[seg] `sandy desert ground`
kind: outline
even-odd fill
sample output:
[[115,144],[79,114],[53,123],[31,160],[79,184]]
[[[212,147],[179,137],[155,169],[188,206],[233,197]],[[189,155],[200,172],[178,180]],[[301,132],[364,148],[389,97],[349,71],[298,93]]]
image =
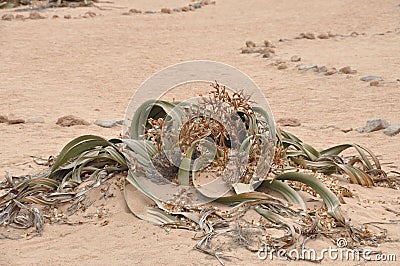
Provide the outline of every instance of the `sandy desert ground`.
[[[275,118],[297,118],[302,126],[286,129],[319,149],[342,143],[357,143],[368,147],[379,155],[387,170],[394,170],[387,162],[400,167],[400,134],[390,137],[380,131],[362,134],[353,130],[345,134],[342,130],[363,126],[368,119],[383,118],[394,124],[400,124],[400,2],[396,0],[378,1],[318,0],[290,1],[251,0],[247,1],[217,0],[216,5],[209,5],[191,12],[124,15],[129,9],[156,10],[187,5],[188,1],[178,0],[163,1],[127,0],[116,0],[111,4],[97,4],[110,10],[103,10],[93,7],[46,9],[40,12],[47,19],[0,21],[0,115],[26,119],[42,116],[44,123],[30,123],[11,125],[0,122],[0,173],[11,172],[16,175],[36,173],[44,168],[32,162],[32,156],[45,158],[57,154],[70,139],[85,134],[95,134],[110,138],[120,135],[121,127],[103,128],[94,125],[63,128],[54,123],[63,115],[76,115],[90,122],[99,119],[123,119],[125,110],[136,88],[153,73],[172,64],[197,59],[220,61],[236,67],[249,75],[259,86],[267,98]],[[117,191],[116,196],[107,202],[110,214],[107,226],[98,221],[76,226],[60,225],[46,225],[43,236],[30,239],[0,240],[0,265],[111,265],[219,265],[214,258],[194,250],[193,232],[178,230],[169,232],[137,219],[125,210],[123,198]],[[398,215],[385,210],[384,205],[400,213],[400,193],[396,190],[378,187],[364,188],[357,185],[348,185],[357,197],[348,200],[342,210],[356,223],[371,221],[382,222],[399,219]],[[241,54],[241,48],[250,40],[259,43],[269,39],[275,44],[276,57],[267,60],[257,53]],[[300,63],[339,68],[347,66],[357,70],[357,74],[335,74],[330,76],[296,69]],[[395,254],[400,259],[399,246],[400,232],[397,224],[384,224],[390,238],[395,241],[381,244],[380,251]],[[227,265],[248,264],[264,265],[271,262],[258,260],[257,255],[238,248],[237,257]],[[339,35],[328,39],[295,39],[303,32],[324,33],[331,32]],[[369,75],[381,76],[384,80],[377,87],[361,81],[361,77]],[[29,16],[29,12],[16,9],[0,10],[0,17],[8,13]],[[278,69],[273,63],[277,57],[287,62],[287,69]],[[374,262],[346,262],[350,265],[374,265]],[[96,12],[96,17],[82,18],[87,11]],[[301,62],[290,62],[293,55],[301,56]],[[72,19],[65,19],[63,15],[71,15]],[[323,264],[334,263],[326,260]]]

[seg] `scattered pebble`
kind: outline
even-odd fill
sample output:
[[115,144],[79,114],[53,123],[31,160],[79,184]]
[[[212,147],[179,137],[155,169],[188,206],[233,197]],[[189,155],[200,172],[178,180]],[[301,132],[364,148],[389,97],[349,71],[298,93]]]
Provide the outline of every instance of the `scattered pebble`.
[[356,70],[352,70],[351,67],[347,66],[346,67],[340,68],[339,71],[340,73],[345,74],[356,74],[357,72]]
[[256,47],[256,44],[252,41],[246,41],[246,43],[245,43],[247,47]]
[[283,70],[288,68],[288,66],[286,65],[287,64],[283,62],[279,64],[277,68],[279,70]]
[[180,12],[183,11],[179,8],[174,8],[173,11],[176,12]]
[[254,53],[254,50],[253,49],[248,47],[245,47],[241,49],[241,53],[243,54],[247,54]]
[[314,33],[305,33],[304,36],[304,38],[309,39],[315,39],[315,37]]
[[383,78],[382,78],[378,76],[367,76],[363,77],[359,80],[367,82],[374,81],[383,81]]
[[23,119],[8,119],[7,123],[10,124],[20,124],[25,123],[25,120]]
[[296,55],[295,55],[291,57],[291,61],[293,62],[297,62],[301,61],[301,57]]
[[307,32],[309,33],[302,33],[297,37],[294,39],[304,39],[302,38],[309,39],[315,39],[315,34],[313,33]]
[[280,118],[282,119],[278,119],[277,122],[279,125],[284,126],[296,127],[301,125],[300,121],[298,119],[294,118]]
[[172,13],[172,10],[168,8],[162,8],[161,11],[161,13],[170,14]]
[[348,128],[350,129],[341,129],[342,132],[347,133],[353,130],[353,128]]
[[181,10],[182,12],[186,12],[190,11],[190,7],[188,6],[184,6],[186,7],[182,7]]
[[276,48],[274,44],[269,40],[265,40],[264,43],[265,46],[268,47],[272,48]]
[[328,32],[328,36],[331,37],[335,37],[338,35],[336,33]]
[[330,35],[326,33],[322,33],[317,36],[319,39],[329,39],[330,36],[328,36]]
[[319,128],[324,130],[327,129],[338,129],[336,126],[332,125],[323,125],[325,126],[322,126]]
[[209,0],[204,0],[200,2],[203,6],[204,5],[215,4],[215,1],[210,2]]
[[281,58],[277,57],[276,56],[273,60],[272,65],[277,66],[282,63],[284,63],[284,62]]
[[58,118],[56,124],[63,127],[68,127],[78,125],[88,125],[90,124],[86,121],[78,117],[71,115],[67,115],[69,116],[65,116]]
[[266,47],[268,48],[260,48],[255,50],[255,52],[263,54],[266,53],[270,53],[275,54],[275,50],[272,48]]
[[298,68],[298,70],[302,70],[307,71],[311,69],[315,70],[314,71],[318,69],[318,66],[316,65],[300,65]]
[[41,14],[36,11],[32,11],[31,13],[30,11],[29,17],[30,19],[35,20],[41,19],[45,19],[45,17],[41,15]]
[[12,14],[5,14],[2,16],[2,20],[10,21],[14,19],[14,15]]
[[106,128],[110,128],[114,127],[118,125],[121,125],[123,122],[123,120],[96,120],[94,123],[95,125]]
[[26,123],[43,123],[45,122],[43,117],[30,117],[32,118],[28,118],[26,121]]
[[379,84],[379,81],[374,80],[376,81],[371,81],[370,84],[370,86],[379,86],[380,82]]
[[91,17],[96,17],[97,14],[96,13],[91,11],[87,11],[85,14],[86,16]]
[[0,115],[0,123],[4,123],[8,122],[8,118],[6,116]]
[[370,119],[372,120],[367,120],[366,126],[362,128],[357,128],[356,131],[360,133],[368,133],[376,131],[383,129],[385,129],[390,126],[389,125],[388,121],[387,121],[384,119]]
[[266,52],[268,53],[264,53],[262,57],[265,58],[270,58],[271,57],[270,53]]
[[326,73],[328,70],[326,66],[321,66],[323,67],[319,67],[318,70],[319,73]]
[[15,17],[16,20],[25,20],[25,19],[24,15],[20,14],[17,14]]
[[191,7],[195,9],[201,8],[202,6],[202,4],[200,3],[194,3],[189,5],[191,6]]
[[357,131],[359,133],[364,133],[364,127],[359,127],[354,130]]
[[131,14],[137,14],[142,13],[142,11],[135,9],[130,9],[128,12]]
[[64,15],[64,19],[71,19],[72,18],[71,15],[67,14],[69,15]]
[[329,76],[337,73],[337,69],[336,68],[332,68],[328,70],[325,74],[327,76]]
[[387,127],[383,132],[385,134],[389,136],[393,136],[399,134],[400,132],[400,125],[391,125]]

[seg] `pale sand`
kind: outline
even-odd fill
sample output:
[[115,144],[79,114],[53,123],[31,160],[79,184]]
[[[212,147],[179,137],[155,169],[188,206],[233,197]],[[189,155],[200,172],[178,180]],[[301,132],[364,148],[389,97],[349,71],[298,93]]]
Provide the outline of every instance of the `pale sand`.
[[[400,123],[400,73],[400,9],[398,1],[345,1],[341,0],[321,1],[236,1],[218,0],[216,6],[209,6],[189,13],[140,15],[124,16],[120,14],[131,8],[159,10],[162,6],[172,8],[185,5],[185,1],[135,1],[120,1],[113,5],[126,7],[103,12],[95,8],[47,9],[44,14],[50,17],[54,14],[78,16],[90,10],[103,15],[88,19],[53,19],[17,21],[0,21],[0,114],[24,118],[35,116],[45,117],[45,124],[0,125],[0,172],[10,171],[15,174],[35,173],[43,169],[32,162],[30,156],[46,157],[57,154],[70,139],[83,134],[96,134],[109,138],[118,136],[122,128],[104,129],[94,125],[62,128],[54,124],[59,116],[73,114],[88,120],[121,118],[136,88],[153,73],[172,64],[193,59],[205,59],[219,61],[235,66],[249,75],[260,87],[268,99],[275,119],[291,117],[299,119],[303,126],[287,129],[319,149],[342,143],[358,143],[368,147],[381,157],[383,163],[393,162],[400,166],[400,135],[388,137],[381,131],[362,135],[354,131],[345,134],[339,130],[363,126],[368,118],[384,118],[394,124]],[[135,218],[125,210],[123,198],[118,194],[106,204],[113,214],[107,226],[100,226],[100,222],[78,226],[46,225],[43,236],[27,240],[0,240],[1,265],[115,264],[139,264],[200,265],[219,264],[215,259],[194,250],[193,232],[178,230],[168,232]],[[355,224],[368,221],[386,221],[399,218],[384,210],[382,204],[400,212],[398,191],[381,188],[363,188],[357,185],[349,185],[359,198],[347,199],[343,209]],[[277,56],[288,61],[293,54],[303,57],[301,64],[314,64],[339,68],[347,65],[357,70],[358,74],[326,76],[296,70],[295,63],[288,63],[289,69],[279,70],[258,54],[242,55],[240,49],[248,39],[260,43],[267,38],[277,45]],[[325,40],[292,40],[303,32],[323,33],[329,31],[345,35],[355,32],[366,34],[352,38],[337,38]],[[257,255],[239,248],[237,254],[240,260],[234,260],[229,264],[266,264],[270,261],[258,261]],[[380,75],[386,80],[379,87],[372,87],[358,79],[367,75]],[[380,248],[384,253],[396,253],[399,261],[399,242],[383,243]],[[398,225],[383,225],[391,239],[400,239]],[[331,124],[340,129],[320,129]],[[363,199],[371,199],[375,203],[365,203]],[[280,38],[292,41],[278,43]],[[0,16],[10,11],[1,9]]]

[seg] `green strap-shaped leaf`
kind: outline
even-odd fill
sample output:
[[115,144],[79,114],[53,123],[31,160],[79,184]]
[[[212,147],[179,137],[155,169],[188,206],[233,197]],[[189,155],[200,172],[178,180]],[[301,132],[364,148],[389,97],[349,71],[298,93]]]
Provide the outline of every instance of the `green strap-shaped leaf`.
[[280,194],[288,201],[299,205],[302,209],[302,210],[306,210],[306,204],[298,193],[286,183],[280,180],[271,180],[273,181],[267,180],[263,180],[262,184],[257,188],[259,189],[264,187],[272,190]]
[[314,177],[310,175],[302,173],[296,172],[289,172],[278,176],[275,180],[286,180],[297,181],[305,184],[309,186],[315,190],[321,197],[328,208],[328,213],[338,221],[344,224],[345,220],[340,211],[340,202],[336,195],[321,182]]

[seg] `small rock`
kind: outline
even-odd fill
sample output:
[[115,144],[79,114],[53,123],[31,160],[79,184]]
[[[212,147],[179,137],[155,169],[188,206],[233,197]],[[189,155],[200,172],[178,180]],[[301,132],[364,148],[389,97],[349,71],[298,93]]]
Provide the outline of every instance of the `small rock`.
[[360,34],[356,32],[352,32],[350,35],[350,36],[355,37],[359,35]]
[[71,19],[72,18],[71,15],[67,14],[68,15],[64,15],[64,19]]
[[161,13],[170,14],[172,13],[171,9],[167,8],[162,8],[161,11]]
[[389,123],[384,119],[371,119],[373,120],[368,120],[365,127],[363,128],[363,132],[368,133],[376,131],[387,128],[389,125]]
[[307,71],[310,69],[317,70],[318,68],[318,66],[316,65],[300,65],[298,68],[298,70],[302,70]]
[[265,40],[264,43],[265,47],[275,48],[275,45],[269,40]]
[[298,119],[294,118],[280,118],[282,119],[278,119],[277,122],[279,125],[284,126],[296,127],[301,125],[300,121]]
[[371,81],[370,84],[370,86],[379,86],[380,82],[379,84],[379,81],[374,80],[376,81]]
[[130,9],[128,12],[131,14],[137,14],[142,13],[142,11],[135,9]]
[[386,128],[383,132],[385,134],[389,136],[392,136],[396,135],[400,133],[400,125],[390,125],[390,126]]
[[202,5],[209,5],[210,3],[210,1],[208,0],[204,0],[199,3]]
[[256,44],[252,41],[246,41],[246,43],[245,43],[247,47],[256,47]]
[[293,62],[297,62],[301,61],[301,57],[296,55],[295,55],[291,57],[291,61]]
[[328,70],[326,66],[321,66],[323,67],[319,67],[318,70],[319,73],[326,73]]
[[20,124],[25,123],[25,120],[23,119],[8,119],[8,124]]
[[277,57],[276,56],[273,60],[272,65],[277,66],[282,63],[284,63],[284,62],[281,58]]
[[14,15],[12,14],[5,14],[2,16],[2,20],[10,21],[14,19]]
[[21,14],[17,14],[15,17],[16,20],[23,20],[21,21],[25,20],[25,17]]
[[331,37],[335,37],[338,35],[336,33],[328,32],[328,36]]
[[304,38],[309,39],[315,39],[315,37],[314,33],[305,33],[304,36]]
[[26,123],[43,123],[45,122],[43,117],[30,117],[32,118],[28,118],[26,121]]
[[266,52],[268,53],[264,53],[262,57],[265,58],[270,58],[270,53]]
[[243,54],[247,54],[254,53],[254,50],[253,49],[248,47],[245,47],[241,49],[241,53]]
[[85,14],[86,16],[91,17],[96,17],[97,14],[96,13],[91,11],[87,11]]
[[71,115],[67,115],[69,116],[65,116],[58,118],[56,124],[63,127],[68,127],[78,125],[88,125],[90,124],[86,121],[78,117]]
[[119,124],[120,121],[114,120],[96,120],[94,123],[95,125],[106,128],[111,128]]
[[45,19],[45,17],[40,14],[36,11],[32,11],[31,13],[30,11],[29,17],[30,19],[35,20],[41,19]]
[[0,123],[4,123],[8,122],[8,118],[6,116],[0,115]]
[[189,5],[191,6],[191,7],[195,9],[198,9],[202,7],[202,4],[200,3],[194,3]]
[[359,133],[364,133],[364,127],[359,127],[354,130],[357,131]]
[[352,70],[351,67],[347,66],[346,67],[340,68],[339,71],[340,73],[347,74],[356,74],[357,72],[356,70]]
[[332,125],[323,125],[325,126],[321,126],[320,129],[326,130],[327,129],[338,129],[336,126]]
[[59,16],[57,15],[53,15],[52,18],[55,19],[59,18]]
[[353,130],[353,128],[348,128],[350,129],[341,129],[342,132],[347,133]]
[[337,73],[337,72],[336,68],[332,68],[328,70],[325,74],[327,76],[329,76]]
[[300,38],[311,39],[315,39],[315,34],[313,33],[307,32],[309,33],[301,33],[299,37]]
[[330,35],[326,33],[322,33],[317,36],[319,39],[329,39],[330,36],[328,36]]
[[383,81],[383,79],[381,77],[377,76],[367,76],[363,77],[359,80],[367,82],[374,81]]
[[181,10],[182,12],[186,12],[190,11],[190,7],[188,6],[184,6],[186,7],[182,7]]
[[266,53],[270,53],[275,54],[275,50],[272,48],[259,48],[255,50],[255,52],[263,54]]
[[279,70],[283,70],[288,68],[286,64],[287,63],[282,62],[284,63],[280,63],[277,68]]
[[176,12],[180,12],[183,11],[179,8],[174,8],[173,11]]

